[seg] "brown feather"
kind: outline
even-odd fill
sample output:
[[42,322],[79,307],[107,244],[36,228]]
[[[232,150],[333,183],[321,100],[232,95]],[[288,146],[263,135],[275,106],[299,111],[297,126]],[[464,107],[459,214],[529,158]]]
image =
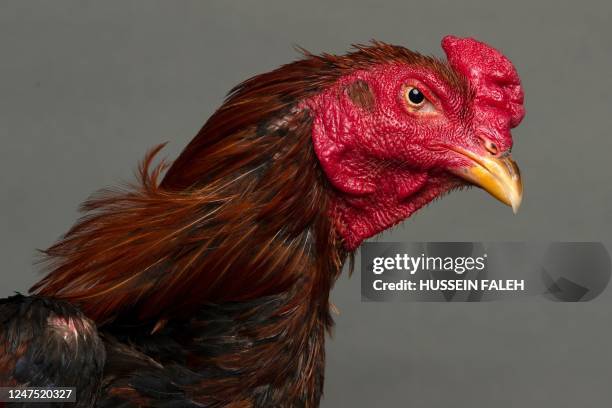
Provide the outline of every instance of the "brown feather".
[[397,62],[428,65],[440,72],[450,83],[463,84],[462,79],[444,63],[399,47],[376,42],[370,46],[358,45],[356,51],[345,56],[305,54],[305,58],[268,73],[253,77],[232,90],[224,104],[216,111],[159,182],[167,165],[164,161],[152,168],[152,162],[162,146],[157,147],[147,154],[139,169],[139,184],[124,190],[102,191],[83,204],[82,209],[86,214],[62,239],[45,252],[49,273],[31,289],[34,293],[66,299],[80,306],[88,316],[101,324],[132,312],[140,319],[164,319],[186,313],[204,303],[248,300],[288,290],[300,277],[306,277],[314,294],[321,293],[326,298],[346,256],[342,249],[326,209],[332,192],[319,167],[310,139],[311,113],[296,108],[298,102],[331,85],[343,74],[384,62]]
[[[327,208],[334,193],[318,164],[311,140],[312,113],[299,108],[301,101],[330,86],[343,75],[387,61],[423,65],[435,70],[450,83],[467,92],[466,82],[445,63],[401,48],[374,41],[371,46],[358,45],[355,52],[342,56],[324,54],[318,57],[305,51],[303,59],[250,79],[237,86],[170,167],[163,161],[152,165],[163,144],[148,152],[139,168],[138,183],[125,189],[101,191],[81,206],[85,216],[45,253],[49,273],[31,289],[34,293],[67,300],[79,306],[105,333],[107,353],[103,395],[115,404],[115,398],[146,406],[152,403],[136,389],[135,380],[168,378],[175,387],[173,367],[178,365],[197,379],[180,386],[186,399],[210,407],[291,406],[316,407],[323,391],[324,337],[333,325],[329,299],[330,291],[347,257],[353,269],[353,254],[345,252]],[[147,344],[168,335],[185,352],[165,357],[155,348],[146,354]],[[369,90],[362,85],[347,90],[354,101],[368,110],[375,102]],[[122,327],[145,327],[128,334]],[[121,341],[114,341],[112,332],[122,336]]]

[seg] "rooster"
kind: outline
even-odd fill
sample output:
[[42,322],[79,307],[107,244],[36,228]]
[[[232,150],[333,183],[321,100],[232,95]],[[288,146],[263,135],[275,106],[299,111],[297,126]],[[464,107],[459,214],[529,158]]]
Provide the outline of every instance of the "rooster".
[[333,325],[329,292],[346,262],[352,270],[353,253],[363,241],[404,220],[431,201],[455,189],[471,185],[479,186],[516,211],[521,202],[522,186],[518,169],[510,155],[512,140],[510,131],[524,116],[522,87],[514,66],[499,51],[475,39],[446,36],[441,43],[448,59],[444,61],[376,40],[343,56],[305,53],[302,59],[249,79],[233,89],[225,101],[172,164],[155,159],[162,146],[152,149],[140,165],[138,182],[122,189],[100,191],[82,205],[85,214],[60,240],[44,252],[48,273],[25,295],[18,294],[0,301],[0,386],[76,386],[77,407],[318,407],[324,384],[324,340]]

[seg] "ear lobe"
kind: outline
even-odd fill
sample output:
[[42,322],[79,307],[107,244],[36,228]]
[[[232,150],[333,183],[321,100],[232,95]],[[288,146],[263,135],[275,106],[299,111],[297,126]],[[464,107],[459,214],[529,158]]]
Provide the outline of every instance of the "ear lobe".
[[362,164],[362,160],[357,159],[354,151],[344,145],[333,142],[315,129],[313,133],[314,148],[320,163],[327,176],[328,179],[333,186],[342,192],[354,196],[363,196],[371,194],[376,191],[376,185],[375,181],[377,174],[371,171],[367,171]]
[[364,80],[359,79],[353,82],[346,87],[346,91],[347,95],[352,102],[357,106],[365,110],[370,111],[374,109],[376,102],[374,94],[371,89],[368,83]]

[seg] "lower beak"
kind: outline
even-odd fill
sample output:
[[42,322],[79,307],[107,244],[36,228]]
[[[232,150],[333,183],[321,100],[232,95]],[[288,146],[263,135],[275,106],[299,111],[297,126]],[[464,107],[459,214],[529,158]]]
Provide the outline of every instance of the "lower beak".
[[451,170],[453,173],[471,183],[482,188],[503,203],[511,207],[516,214],[521,203],[523,190],[520,172],[518,167],[509,154],[498,157],[492,155],[488,156],[481,156],[467,150],[453,146],[453,150],[469,159],[472,164],[468,167],[463,167]]

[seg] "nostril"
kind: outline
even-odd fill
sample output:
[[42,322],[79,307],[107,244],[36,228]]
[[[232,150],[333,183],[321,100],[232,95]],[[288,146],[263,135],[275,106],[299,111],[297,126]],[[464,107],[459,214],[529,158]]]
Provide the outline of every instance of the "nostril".
[[493,142],[486,138],[481,137],[481,139],[486,150],[493,155],[497,155],[499,153],[499,149],[497,145]]

